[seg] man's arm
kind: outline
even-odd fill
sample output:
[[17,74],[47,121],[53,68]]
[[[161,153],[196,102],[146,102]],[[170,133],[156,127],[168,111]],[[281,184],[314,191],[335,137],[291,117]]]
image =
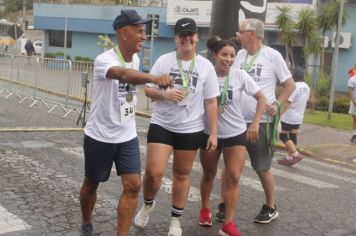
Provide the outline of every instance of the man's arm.
[[173,82],[173,81],[169,75],[154,76],[154,75],[148,73],[144,73],[136,70],[122,67],[118,66],[112,66],[107,72],[106,76],[107,78],[120,80],[120,81],[133,84],[152,83],[158,84],[159,86],[163,87],[167,87],[172,86]]
[[[295,89],[295,84],[293,79],[291,78],[289,78],[282,84],[283,86],[284,87],[282,92],[278,98],[277,101],[282,105],[286,102]],[[273,116],[275,115],[277,110],[276,105],[277,104],[266,104],[266,110],[269,114]]]
[[278,98],[278,102],[279,101],[281,105],[282,104],[286,102],[295,89],[296,87],[293,79],[291,78],[289,78],[282,84],[283,86],[284,87],[282,92]]

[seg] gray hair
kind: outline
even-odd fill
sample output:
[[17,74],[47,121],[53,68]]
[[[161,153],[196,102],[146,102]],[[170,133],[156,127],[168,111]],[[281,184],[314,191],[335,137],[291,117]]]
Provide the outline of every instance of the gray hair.
[[261,20],[253,18],[248,18],[241,22],[241,26],[243,23],[245,26],[245,30],[251,30],[255,31],[258,38],[262,40],[264,39],[264,24]]

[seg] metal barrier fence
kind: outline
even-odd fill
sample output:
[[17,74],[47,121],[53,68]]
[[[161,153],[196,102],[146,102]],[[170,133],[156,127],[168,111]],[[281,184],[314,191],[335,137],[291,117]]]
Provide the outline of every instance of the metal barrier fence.
[[[18,97],[21,103],[27,100],[31,100],[31,107],[38,103],[44,104],[47,108],[49,113],[58,108],[64,111],[63,119],[73,111],[80,113],[85,99],[85,88],[82,83],[82,72],[88,72],[87,95],[87,101],[90,105],[91,101],[93,74],[93,63],[78,61],[72,62],[69,60],[46,58],[20,56],[16,56],[8,54],[0,54],[0,93],[6,93],[6,99],[12,96]],[[144,96],[143,86],[141,84],[138,88],[138,97],[139,101],[137,111],[142,112],[146,112],[151,109],[152,105],[150,100]]]

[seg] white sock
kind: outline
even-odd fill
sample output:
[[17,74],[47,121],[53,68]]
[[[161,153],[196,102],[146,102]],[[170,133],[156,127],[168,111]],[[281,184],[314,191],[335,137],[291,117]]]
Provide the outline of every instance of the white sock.
[[292,160],[293,159],[292,156],[287,155],[286,159],[288,160]]
[[293,153],[292,156],[293,157],[297,157],[299,155],[298,151],[297,151]]

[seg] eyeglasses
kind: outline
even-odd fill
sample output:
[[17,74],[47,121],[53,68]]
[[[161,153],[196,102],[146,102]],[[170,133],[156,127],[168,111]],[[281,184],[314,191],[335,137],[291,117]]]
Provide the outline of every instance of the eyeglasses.
[[252,32],[255,30],[240,30],[237,32],[236,33],[237,36],[240,35],[244,34],[246,32]]

